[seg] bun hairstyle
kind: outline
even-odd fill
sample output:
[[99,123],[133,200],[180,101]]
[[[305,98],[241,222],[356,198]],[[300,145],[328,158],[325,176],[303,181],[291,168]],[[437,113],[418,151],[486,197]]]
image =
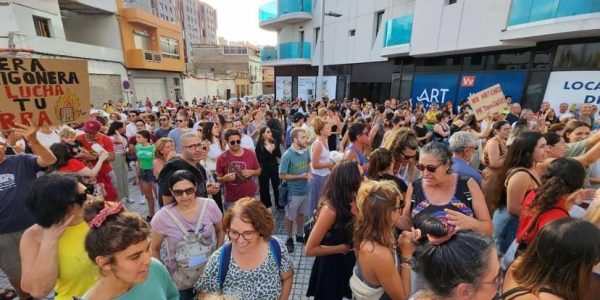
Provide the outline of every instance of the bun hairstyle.
[[463,231],[455,232],[453,227],[447,225],[440,220],[432,217],[426,217],[418,220],[418,227],[424,237],[415,252],[416,271],[422,275],[430,289],[438,296],[445,297],[451,295],[455,287],[461,283],[467,283],[473,285],[477,288],[479,284],[479,280],[488,269],[488,260],[493,251],[493,241],[489,238],[473,231]]
[[377,179],[381,173],[392,166],[393,162],[393,158],[391,152],[384,148],[378,148],[371,153],[369,157],[369,177],[372,179]]
[[[150,232],[150,227],[146,221],[136,213],[124,211],[115,205],[100,199],[94,199],[84,203],[84,219],[88,224],[95,223],[91,226],[85,240],[85,248],[89,257],[93,262],[99,256],[104,256],[109,257],[109,263],[114,263],[114,254],[124,250],[128,247],[148,239]],[[110,210],[116,213],[105,213]],[[100,222],[93,222],[103,218]]]
[[368,241],[380,244],[386,247],[392,247],[393,239],[391,228],[395,227],[392,218],[392,213],[396,210],[397,200],[400,197],[400,207],[404,207],[404,202],[395,182],[390,180],[383,181],[369,181],[361,185],[357,195],[357,203],[358,215],[355,222],[354,239],[355,244],[359,245],[364,241]]

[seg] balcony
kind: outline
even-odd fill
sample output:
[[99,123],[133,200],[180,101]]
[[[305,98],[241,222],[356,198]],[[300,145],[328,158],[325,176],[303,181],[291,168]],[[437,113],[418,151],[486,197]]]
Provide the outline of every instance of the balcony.
[[312,0],[275,0],[262,5],[259,9],[259,25],[262,29],[276,31],[281,29],[289,24],[294,24],[307,21],[312,19]]
[[61,11],[62,10],[71,11],[79,14],[90,15],[111,15],[117,13],[117,6],[115,1],[108,1],[86,0],[58,0],[58,4]]
[[511,6],[507,22],[507,27],[504,39],[509,40],[525,39],[537,41],[595,36],[600,35],[600,1],[596,0],[513,0]]
[[508,26],[512,26],[546,20],[581,15],[596,13],[600,12],[600,1],[594,0],[513,0],[508,20]]
[[413,22],[414,15],[411,14],[391,19],[385,22],[384,29],[383,44],[383,48],[381,52],[381,56],[388,57],[397,56],[407,54],[410,52],[410,46]]
[[278,44],[278,48],[267,46],[261,50],[261,62],[263,66],[297,65],[311,65],[311,43],[307,42],[289,42],[287,43]]

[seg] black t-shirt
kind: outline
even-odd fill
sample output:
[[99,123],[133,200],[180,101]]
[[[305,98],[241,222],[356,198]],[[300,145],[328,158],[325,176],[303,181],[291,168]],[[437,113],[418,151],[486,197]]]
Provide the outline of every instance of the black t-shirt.
[[[413,129],[415,132],[417,136],[417,137],[421,138],[426,136],[428,132],[428,129],[424,126],[422,127],[414,126]],[[424,140],[420,142],[420,144],[421,146],[425,144],[426,142],[426,140]]]

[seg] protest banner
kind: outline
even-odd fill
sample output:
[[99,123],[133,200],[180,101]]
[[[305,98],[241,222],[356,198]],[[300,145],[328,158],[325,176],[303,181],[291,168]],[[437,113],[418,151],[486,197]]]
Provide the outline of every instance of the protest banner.
[[486,118],[489,114],[497,112],[508,108],[505,97],[499,84],[497,84],[491,87],[490,87],[468,97],[469,102],[470,100],[471,107],[475,115],[477,120],[482,120]]
[[32,124],[39,127],[44,126],[53,126],[67,123],[84,122],[89,116],[89,112],[91,107],[90,100],[89,78],[87,69],[87,61],[81,60],[45,59],[0,57],[0,130],[10,129],[14,123]]

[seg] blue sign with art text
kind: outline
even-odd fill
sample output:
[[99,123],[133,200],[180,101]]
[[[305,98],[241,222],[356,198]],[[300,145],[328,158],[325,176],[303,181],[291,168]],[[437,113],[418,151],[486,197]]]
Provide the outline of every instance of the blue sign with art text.
[[413,108],[419,103],[423,103],[426,110],[432,103],[442,104],[452,100],[456,106],[456,98],[458,87],[459,74],[455,73],[451,74],[415,74],[413,79],[412,94]]

